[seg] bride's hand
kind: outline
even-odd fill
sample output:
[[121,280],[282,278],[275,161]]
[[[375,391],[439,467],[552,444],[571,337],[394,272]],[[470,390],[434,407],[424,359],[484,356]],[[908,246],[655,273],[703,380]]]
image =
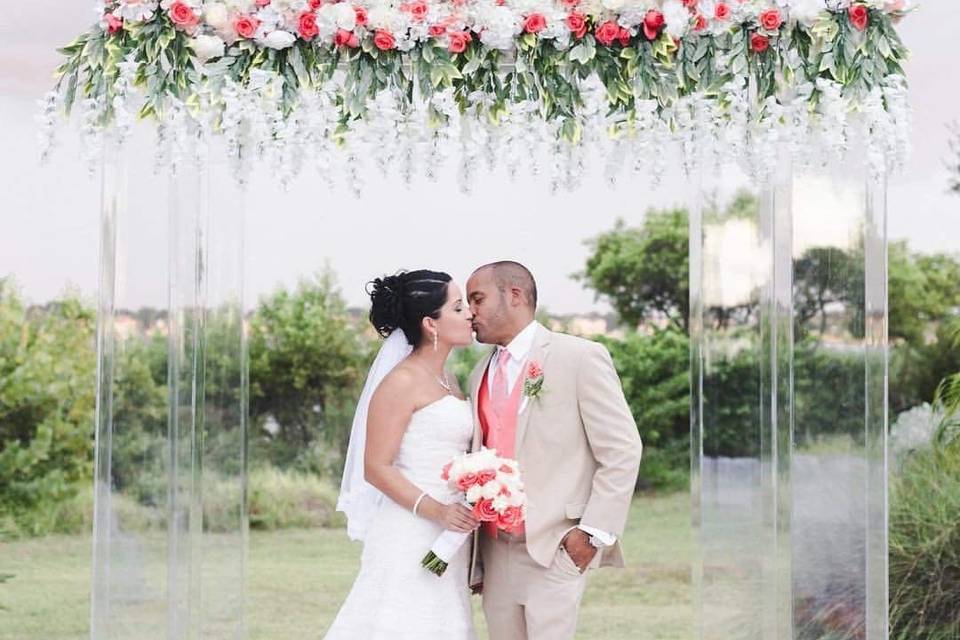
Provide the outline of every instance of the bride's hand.
[[437,521],[446,529],[453,531],[464,533],[470,533],[479,527],[479,522],[474,516],[471,510],[467,507],[461,504],[452,504],[448,505],[444,505],[440,511]]

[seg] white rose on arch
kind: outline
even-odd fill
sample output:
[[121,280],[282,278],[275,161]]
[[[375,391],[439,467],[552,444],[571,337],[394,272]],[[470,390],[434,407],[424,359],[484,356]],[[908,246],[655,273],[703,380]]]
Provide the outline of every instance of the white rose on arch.
[[204,9],[204,16],[206,23],[215,29],[219,30],[229,26],[229,16],[227,6],[219,2],[214,2],[206,5]]
[[293,45],[297,38],[294,34],[281,30],[275,30],[268,34],[257,42],[267,47],[277,50],[288,48]]
[[198,58],[202,61],[206,61],[212,58],[223,56],[225,51],[225,43],[221,38],[215,35],[199,35],[190,40],[189,44]]

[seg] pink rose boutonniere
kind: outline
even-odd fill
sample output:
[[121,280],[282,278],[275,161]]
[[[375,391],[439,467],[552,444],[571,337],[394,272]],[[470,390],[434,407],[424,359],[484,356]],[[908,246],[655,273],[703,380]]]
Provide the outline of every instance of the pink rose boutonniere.
[[523,392],[524,396],[532,399],[536,399],[541,395],[543,388],[544,374],[542,368],[538,362],[532,361],[527,365],[526,375]]

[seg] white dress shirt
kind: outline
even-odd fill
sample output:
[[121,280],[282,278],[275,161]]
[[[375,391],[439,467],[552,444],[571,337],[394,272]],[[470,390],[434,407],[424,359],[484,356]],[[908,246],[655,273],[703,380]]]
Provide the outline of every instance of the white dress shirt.
[[[487,376],[488,391],[492,393],[494,376],[499,365],[499,358],[506,354],[510,359],[507,365],[507,374],[508,390],[513,390],[518,378],[523,372],[533,344],[535,336],[540,325],[535,319],[515,336],[511,342],[504,348],[499,348],[489,362]],[[577,527],[593,537],[592,541],[601,546],[610,546],[616,542],[616,537],[609,533],[595,528],[577,524]]]

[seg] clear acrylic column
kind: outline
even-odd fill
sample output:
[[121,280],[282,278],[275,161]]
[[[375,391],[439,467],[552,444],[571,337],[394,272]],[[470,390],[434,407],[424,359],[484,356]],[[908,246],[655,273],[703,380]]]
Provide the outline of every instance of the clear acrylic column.
[[[105,144],[101,225],[94,539],[91,637],[95,639],[243,638],[243,582],[246,542],[246,345],[243,308],[244,222],[242,204],[215,151],[208,156],[202,145],[174,171],[153,172],[153,159],[120,150],[109,137]],[[135,138],[129,145],[146,147],[149,142]]]
[[887,529],[886,478],[887,302],[885,181],[859,164],[865,154],[850,152],[847,157],[817,171],[794,169],[784,153],[768,182],[736,193],[727,185],[751,183],[733,168],[703,172],[691,219],[691,289],[692,449],[694,522],[700,543],[694,569],[696,592],[696,637],[714,639],[884,640],[887,636]]

